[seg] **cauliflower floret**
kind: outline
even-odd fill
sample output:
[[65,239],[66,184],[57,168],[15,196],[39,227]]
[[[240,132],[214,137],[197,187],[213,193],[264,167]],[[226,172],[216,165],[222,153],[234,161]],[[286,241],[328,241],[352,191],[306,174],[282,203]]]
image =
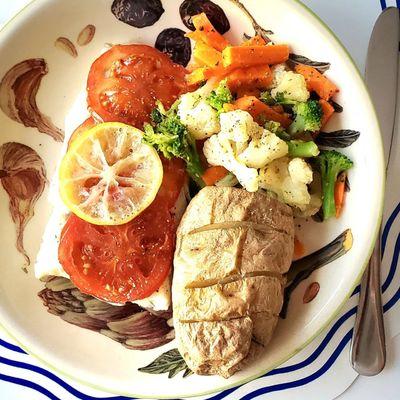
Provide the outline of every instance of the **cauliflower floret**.
[[277,87],[286,71],[286,66],[283,62],[282,64],[278,64],[276,65],[272,68],[273,76],[273,81],[271,85],[272,89],[273,88]]
[[313,175],[312,170],[305,160],[301,158],[295,158],[290,161],[288,165],[288,169],[290,176],[294,182],[297,182],[306,184],[310,184],[313,179]]
[[234,149],[232,147],[232,142],[226,139],[219,137],[219,135],[212,135],[204,144],[203,151],[208,161],[211,165],[222,166],[233,173],[244,188],[250,192],[254,192],[258,190],[258,172],[256,169],[250,168],[238,161],[235,157]]
[[221,131],[220,135],[225,138],[238,143],[243,143],[248,141],[252,136],[260,131],[261,127],[254,121],[252,117],[248,112],[241,110],[232,111],[220,114],[220,121]]
[[312,172],[311,168],[303,159],[295,158],[291,160],[287,157],[283,157],[272,162],[260,171],[260,187],[272,191],[277,194],[282,201],[292,206],[298,207],[301,210],[305,210],[311,201],[311,197],[308,191],[307,184],[311,183],[312,179]]
[[249,167],[256,168],[261,168],[274,160],[282,157],[288,154],[288,145],[276,135],[269,131],[261,128],[262,133],[260,137],[253,137],[245,150],[238,155],[237,159]]
[[220,125],[217,113],[199,93],[194,92],[192,93],[186,93],[180,97],[180,103],[178,107],[178,115],[183,125],[185,125],[193,137],[197,140],[204,139],[220,131]]
[[283,93],[286,99],[301,102],[305,102],[309,99],[310,95],[309,91],[308,91],[305,79],[303,75],[295,73],[292,71],[282,71],[284,72],[275,73],[276,84],[275,88],[271,90],[272,97],[276,98],[278,93]]

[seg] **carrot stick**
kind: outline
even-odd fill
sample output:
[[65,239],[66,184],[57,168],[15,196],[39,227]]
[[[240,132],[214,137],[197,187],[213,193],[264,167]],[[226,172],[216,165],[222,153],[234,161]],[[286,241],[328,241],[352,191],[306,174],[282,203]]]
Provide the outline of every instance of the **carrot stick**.
[[253,96],[244,96],[244,97],[237,99],[234,104],[237,108],[248,112],[252,115],[255,121],[262,124],[264,122],[269,120],[279,122],[283,127],[287,128],[292,122],[288,115],[284,113],[280,113]]
[[186,35],[196,41],[202,41],[211,47],[219,51],[221,51],[229,45],[229,43],[214,27],[209,20],[205,13],[201,13],[192,17],[192,22],[196,29],[197,30]]
[[241,87],[254,88],[265,89],[271,84],[273,80],[273,76],[270,67],[267,65],[260,65],[242,69],[236,69],[231,72],[227,75],[227,82],[230,90],[235,91]]
[[255,35],[257,36],[252,37],[246,41],[242,43],[242,46],[261,46],[266,45],[266,41],[259,35]]
[[323,112],[321,128],[323,128],[327,123],[335,111],[332,105],[328,102],[325,100],[321,99],[320,98],[319,103],[321,106]]
[[223,60],[223,64],[225,67],[240,68],[244,68],[257,65],[268,64],[268,65],[282,63],[289,59],[289,47],[286,45],[271,45],[269,46],[230,46],[225,48],[222,52]]
[[214,68],[215,67],[222,66],[222,53],[209,46],[203,42],[200,41],[196,43],[194,49],[193,56],[196,62],[197,62],[202,66],[206,66]]
[[233,104],[229,103],[225,103],[223,106],[223,110],[224,112],[228,112],[236,110],[236,108]]
[[335,204],[336,208],[336,218],[339,218],[342,210],[343,208],[345,196],[345,189],[346,173],[344,172],[339,175],[335,184],[334,195]]
[[314,68],[303,64],[299,64],[294,67],[296,72],[303,75],[307,83],[307,87],[309,91],[314,91],[319,95],[321,99],[328,101],[335,93],[340,92],[336,85],[332,82],[324,75]]
[[215,166],[208,168],[204,173],[202,177],[202,178],[204,182],[207,186],[211,186],[215,184],[218,181],[227,175],[229,171],[224,168],[225,167],[219,166]]

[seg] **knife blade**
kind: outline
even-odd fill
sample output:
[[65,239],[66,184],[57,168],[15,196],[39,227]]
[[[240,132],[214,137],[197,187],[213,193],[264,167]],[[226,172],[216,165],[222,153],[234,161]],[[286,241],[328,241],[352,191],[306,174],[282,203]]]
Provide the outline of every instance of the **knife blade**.
[[384,149],[385,159],[388,166],[389,161],[395,121],[398,86],[399,60],[400,24],[400,14],[398,9],[394,7],[389,7],[383,11],[377,20],[374,27],[369,44],[366,63],[365,78],[371,97],[375,107],[380,124]]
[[[379,17],[375,24],[369,44],[365,74],[367,85],[375,107],[380,124],[386,162],[386,170],[389,164],[395,126],[399,77],[400,12],[397,8],[392,7],[385,10]],[[381,281],[380,277],[381,261],[381,243],[379,234],[374,250],[362,280],[358,307],[351,347],[351,360],[353,368],[362,375],[370,376],[378,374],[384,368],[386,359],[385,335],[381,295]]]

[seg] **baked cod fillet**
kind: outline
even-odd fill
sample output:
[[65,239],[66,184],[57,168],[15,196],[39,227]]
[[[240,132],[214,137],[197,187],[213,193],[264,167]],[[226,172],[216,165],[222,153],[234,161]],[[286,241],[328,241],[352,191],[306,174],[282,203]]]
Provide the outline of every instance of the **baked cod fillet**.
[[218,374],[227,378],[237,371],[257,353],[259,348],[267,345],[273,334],[283,302],[284,275],[288,270],[292,261],[294,237],[294,227],[292,209],[273,198],[262,193],[250,193],[242,189],[231,188],[205,187],[193,198],[181,221],[177,234],[172,292],[174,323],[178,348],[190,369],[199,374]]

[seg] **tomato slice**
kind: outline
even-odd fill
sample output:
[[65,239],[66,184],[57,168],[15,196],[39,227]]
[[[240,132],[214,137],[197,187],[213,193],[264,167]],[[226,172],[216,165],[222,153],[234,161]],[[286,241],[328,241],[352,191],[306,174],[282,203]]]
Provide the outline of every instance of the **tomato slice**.
[[89,73],[87,85],[88,97],[88,105],[93,117],[104,121],[123,122],[141,129],[144,123],[149,121],[150,112],[154,108],[157,98],[168,108],[181,94],[187,91],[187,87],[185,78],[186,70],[181,66],[172,62],[169,56],[148,45],[116,45],[99,57],[92,65]]
[[68,143],[68,147],[70,146],[72,142],[82,135],[82,134],[95,125],[96,125],[96,121],[91,117],[89,117],[74,130],[69,139]]
[[159,288],[168,275],[172,265],[175,242],[176,224],[172,210],[186,179],[184,164],[179,160],[168,161],[163,159],[164,176],[162,185],[153,203],[137,217],[127,224],[116,226],[97,226],[84,221],[74,215],[69,217],[62,231],[58,254],[59,260],[64,269],[69,275],[72,281],[81,291],[105,301],[119,304],[145,298]]

